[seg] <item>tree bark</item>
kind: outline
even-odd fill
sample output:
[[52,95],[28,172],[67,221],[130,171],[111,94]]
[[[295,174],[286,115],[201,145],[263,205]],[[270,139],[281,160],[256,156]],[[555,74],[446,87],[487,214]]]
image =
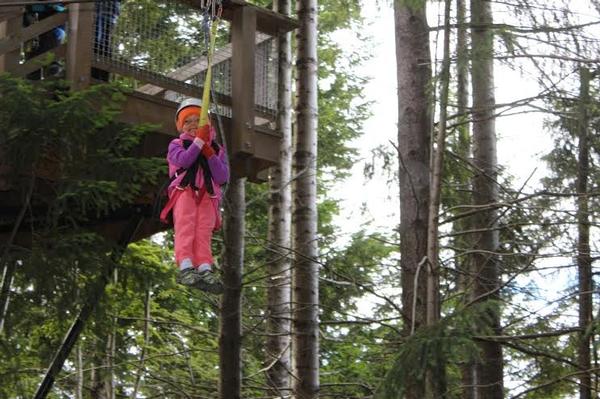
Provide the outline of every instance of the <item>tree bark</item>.
[[316,187],[317,167],[316,163],[317,149],[317,125],[318,115],[317,92],[317,0],[297,0],[297,13],[300,25],[297,32],[297,133],[294,157],[296,179],[294,186],[294,206],[293,217],[295,258],[293,272],[293,341],[292,346],[295,377],[293,381],[293,394],[296,399],[312,399],[318,397],[320,388],[319,375],[319,323],[318,318],[319,296],[319,278],[317,234],[317,192]]
[[77,372],[77,379],[76,388],[75,399],[83,399],[84,375],[83,356],[82,345],[80,341],[77,346],[76,350]]
[[3,332],[7,313],[8,313],[8,309],[10,300],[10,290],[14,276],[14,272],[16,268],[16,263],[12,261],[8,261],[4,263],[4,269],[1,288],[0,289],[0,334]]
[[[463,159],[471,159],[470,117],[468,113],[469,99],[468,85],[469,81],[469,54],[467,24],[467,7],[466,0],[457,0],[456,10],[457,26],[456,51],[457,105],[456,111],[459,116],[459,125],[457,129],[457,144],[454,150]],[[470,258],[460,254],[462,248],[470,248],[470,235],[460,235],[454,239],[454,246],[459,249],[455,255],[457,272],[458,288],[464,295],[464,302],[469,303],[473,296],[469,294],[471,285]],[[476,368],[474,362],[467,362],[461,366],[461,376],[463,388],[462,393],[462,399],[475,399],[475,378]],[[459,175],[457,183],[459,187],[459,203],[468,204],[471,198],[467,192],[470,185],[467,178],[463,181]],[[454,231],[469,231],[469,218],[462,218],[454,223]]]
[[[491,4],[488,0],[471,0],[472,66],[473,112],[473,146],[474,164],[476,169],[472,184],[474,205],[479,206],[496,203],[498,199],[497,181],[497,154],[494,109],[495,104],[493,62],[493,33],[489,28],[493,22]],[[481,229],[479,233],[473,235],[473,247],[475,251],[473,258],[473,273],[474,277],[473,294],[482,301],[499,301],[500,276],[497,256],[493,255],[499,247],[499,235],[496,227],[497,213],[494,209],[476,214],[472,221],[474,229]],[[482,360],[477,371],[478,397],[489,399],[503,399],[503,360],[501,343],[489,341],[480,343]],[[490,307],[489,318],[492,330],[497,334],[501,335],[500,318],[501,310],[497,307]]]
[[[398,140],[400,207],[400,236],[402,304],[402,312],[405,334],[409,334],[426,322],[427,273],[424,267],[427,253],[427,227],[430,185],[430,139],[431,135],[430,110],[431,59],[429,48],[429,37],[425,2],[421,2],[419,6],[410,6],[403,0],[394,1],[395,34],[398,93]],[[407,382],[406,399],[420,399],[424,397],[424,386],[415,381],[414,383]]]
[[[117,325],[117,317],[115,316],[112,321],[111,330],[108,336],[106,351],[106,360],[105,358],[106,366],[105,380],[106,398],[109,399],[115,399],[115,386],[114,365],[114,361],[116,353]],[[118,269],[113,270],[113,277],[112,282],[115,287],[118,283]]]
[[135,382],[132,395],[132,399],[136,399],[138,391],[140,387],[141,382],[141,378],[144,373],[144,369],[146,356],[150,334],[150,330],[151,304],[151,294],[150,287],[147,286],[144,301],[144,305],[145,309],[144,314],[144,323],[143,334],[144,342],[141,350],[139,364]]
[[[445,0],[443,56],[440,78],[440,107],[438,129],[435,146],[432,150],[432,166],[430,184],[430,194],[428,218],[427,247],[427,256],[429,264],[429,270],[427,284],[427,325],[432,326],[440,320],[440,279],[438,234],[439,230],[439,214],[444,156],[446,144],[446,128],[450,73],[450,22],[451,0]],[[426,386],[427,398],[445,398],[447,388],[446,383],[445,360],[443,354],[437,352],[433,370],[428,370],[428,380]]]
[[593,289],[592,264],[590,249],[590,218],[588,194],[589,164],[589,140],[588,127],[589,119],[588,114],[589,98],[590,72],[587,68],[581,67],[580,73],[579,125],[578,132],[579,139],[578,152],[577,191],[577,214],[578,232],[577,255],[579,294],[579,326],[581,330],[578,345],[578,362],[580,371],[579,382],[579,399],[592,399],[591,382],[591,351],[590,347],[593,318],[593,299],[592,295]]
[[223,262],[223,281],[225,289],[222,299],[221,308],[219,349],[220,347],[220,398],[225,399],[241,399],[241,381],[242,377],[241,354],[242,331],[241,326],[241,298],[244,257],[245,213],[246,209],[245,190],[245,178],[236,178],[231,181],[228,187],[225,198],[224,241],[225,248]]
[[[281,135],[279,158],[279,164],[271,169],[269,183],[270,196],[268,241],[269,249],[268,271],[269,275],[267,333],[267,382],[271,388],[271,395],[280,397],[289,394],[290,387],[291,355],[290,349],[291,319],[291,257],[288,249],[291,245],[291,146],[292,134],[291,103],[291,33],[278,35],[278,105],[277,128]],[[289,16],[291,12],[291,2],[287,0],[274,1],[274,11]]]

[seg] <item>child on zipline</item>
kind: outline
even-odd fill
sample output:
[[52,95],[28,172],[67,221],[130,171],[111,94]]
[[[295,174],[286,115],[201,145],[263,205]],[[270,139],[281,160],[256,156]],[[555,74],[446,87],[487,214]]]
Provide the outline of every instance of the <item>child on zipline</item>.
[[169,201],[161,213],[161,219],[165,220],[169,210],[173,210],[175,241],[175,258],[179,268],[178,283],[216,294],[222,293],[223,285],[214,273],[211,247],[212,233],[221,226],[220,208],[221,192],[220,186],[229,180],[229,171],[226,150],[214,141],[216,134],[211,125],[199,126],[202,101],[190,97],[181,103],[175,115],[176,126],[180,136],[169,143],[168,152],[169,175],[173,179],[168,188]]

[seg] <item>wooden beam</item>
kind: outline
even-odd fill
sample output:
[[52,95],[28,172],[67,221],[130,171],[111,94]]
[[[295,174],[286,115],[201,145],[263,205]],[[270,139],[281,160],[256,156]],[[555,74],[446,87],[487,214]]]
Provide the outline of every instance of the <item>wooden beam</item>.
[[232,66],[232,128],[231,151],[236,154],[244,154],[251,157],[254,153],[254,110],[255,78],[255,59],[256,13],[255,9],[248,7],[239,7],[234,10],[232,25],[232,45],[233,49]]
[[[17,17],[9,18],[0,22],[0,45],[20,36],[22,28],[22,17],[20,12],[23,8],[19,7],[12,7],[9,9],[5,9],[6,12],[11,14],[18,15]],[[18,67],[20,55],[20,41],[17,48],[11,48],[7,46],[5,51],[0,51],[0,72],[14,72]]]
[[285,33],[293,30],[299,27],[298,21],[263,7],[256,6],[242,0],[228,0],[229,6],[224,8],[223,13],[223,18],[233,20],[232,13],[236,8],[241,7],[250,9],[255,12],[257,19],[257,30],[261,32],[266,33],[272,36],[276,36],[281,33]]
[[143,93],[134,92],[126,95],[126,100],[122,108],[122,112],[119,116],[120,121],[133,125],[142,124],[142,123],[156,125],[155,131],[170,136],[176,136],[174,117],[177,105],[176,103],[156,97],[143,94]]
[[22,17],[23,11],[22,7],[4,7],[0,8],[0,22],[17,17],[20,18]]
[[[92,66],[110,72],[124,76],[131,77],[141,82],[147,83],[149,85],[160,87],[160,88],[174,91],[188,96],[197,97],[202,94],[202,88],[180,81],[175,81],[159,74],[149,72],[140,68],[128,65],[124,65],[120,63],[112,62],[100,59],[94,59],[92,62]],[[136,91],[144,94],[148,94],[137,90]]]
[[[207,58],[204,56],[195,59],[174,71],[164,75],[174,80],[184,81],[192,77],[201,73],[206,70],[208,65]],[[216,50],[213,55],[213,67],[232,58],[232,44],[228,43],[227,45]],[[161,94],[164,90],[163,88],[151,85],[144,85],[136,90],[146,94],[155,95]],[[270,37],[264,34],[256,35],[256,45],[260,44],[270,39]]]
[[[222,18],[229,21],[233,21],[234,15],[239,8],[247,8],[253,10],[257,17],[257,30],[261,32],[266,33],[272,36],[276,36],[280,33],[285,33],[293,30],[299,27],[298,21],[265,8],[253,5],[243,0],[227,0],[223,2],[223,9]],[[200,8],[200,0],[178,0],[181,2],[189,5],[195,8]]]
[[53,15],[27,27],[21,29],[22,23],[22,15],[20,15],[16,18],[5,21],[19,26],[17,29],[9,33],[8,37],[0,39],[0,54],[4,54],[11,51],[16,50],[20,51],[21,45],[24,42],[34,39],[41,34],[49,31],[54,28],[65,24],[67,20],[67,14],[63,13],[59,13]]
[[66,44],[62,44],[57,47],[39,55],[28,60],[23,64],[19,65],[17,69],[14,72],[16,76],[24,77],[33,72],[41,68],[46,65],[50,54],[54,55],[53,60],[64,59],[66,55]]
[[69,31],[67,35],[68,39],[67,62],[67,79],[71,84],[71,90],[76,91],[88,87],[90,83],[91,71],[92,50],[94,39],[94,16],[95,12],[93,3],[69,4],[69,19],[68,21]]

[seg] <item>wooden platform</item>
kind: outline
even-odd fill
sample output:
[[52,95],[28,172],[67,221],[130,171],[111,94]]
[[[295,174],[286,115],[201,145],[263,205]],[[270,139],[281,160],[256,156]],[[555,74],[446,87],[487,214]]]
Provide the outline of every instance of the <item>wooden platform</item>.
[[[22,28],[22,7],[0,7],[0,72],[5,71],[22,77],[39,68],[39,63],[47,54],[22,62],[20,53],[22,44],[57,26],[67,24],[69,39],[67,43],[49,51],[57,58],[66,60],[67,78],[72,90],[81,90],[95,83],[89,74],[92,66],[112,73],[131,77],[144,84],[139,90],[127,94],[119,120],[128,124],[157,124],[156,131],[146,137],[139,150],[140,156],[166,156],[167,145],[175,135],[174,116],[178,104],[165,99],[165,93],[173,92],[188,96],[200,97],[201,88],[186,85],[184,81],[207,66],[199,59],[164,77],[148,75],[133,68],[121,68],[117,65],[105,62],[93,56],[92,51],[94,8],[93,3],[75,3],[68,6],[68,14],[57,14],[28,27]],[[230,165],[233,177],[247,177],[250,182],[265,182],[267,169],[278,161],[280,136],[274,128],[273,115],[263,113],[254,106],[254,54],[256,46],[262,39],[257,37],[257,31],[273,36],[293,30],[298,26],[295,20],[239,0],[228,0],[224,3],[223,18],[231,22],[229,47],[218,53],[217,61],[222,61],[231,53],[232,87],[231,96],[219,96],[214,100],[231,108],[232,118],[222,116],[219,121],[213,115],[213,124],[223,127],[224,140],[230,157]],[[149,187],[136,203],[127,208],[117,210],[107,217],[92,222],[92,228],[107,237],[117,239],[133,214],[142,213],[148,217],[133,239],[141,239],[169,227],[151,218],[152,202],[158,187]],[[14,189],[8,189],[3,184],[0,170],[0,240],[5,240],[11,232],[11,222],[21,205]],[[25,247],[32,238],[26,222],[18,234],[17,242]],[[193,0],[180,1],[196,8],[200,2]],[[167,166],[165,161],[165,179]]]

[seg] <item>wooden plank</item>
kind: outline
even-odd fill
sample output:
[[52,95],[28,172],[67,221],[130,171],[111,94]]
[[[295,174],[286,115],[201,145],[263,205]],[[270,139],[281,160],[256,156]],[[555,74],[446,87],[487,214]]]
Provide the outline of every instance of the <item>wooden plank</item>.
[[231,31],[233,51],[232,64],[232,132],[231,149],[233,153],[245,154],[251,156],[254,152],[254,114],[255,70],[255,59],[256,13],[254,9],[247,7],[235,8]]
[[176,135],[174,120],[174,115],[177,107],[176,103],[140,93],[133,92],[128,94],[123,108],[123,112],[119,115],[119,120],[126,123],[134,125],[144,123],[148,123],[157,125],[156,132],[172,136]]
[[[193,76],[201,73],[207,69],[208,62],[206,57],[201,57],[195,59],[174,71],[165,75],[170,78],[181,81],[185,81]],[[220,63],[230,59],[232,55],[232,44],[228,43],[227,45],[216,50],[213,56],[213,67]],[[163,88],[150,85],[144,85],[136,90],[147,94],[156,95],[160,94],[165,91]],[[256,45],[260,44],[270,39],[270,37],[263,34],[261,35],[256,35]]]
[[231,13],[237,7],[242,7],[251,9],[256,13],[257,19],[257,30],[261,32],[266,33],[272,36],[276,36],[281,33],[285,33],[293,30],[299,27],[298,21],[263,7],[259,7],[242,0],[228,0],[229,6],[224,8],[223,13],[223,18],[230,20],[233,20]]
[[22,7],[15,7],[11,10],[12,9],[7,9],[7,7],[3,7],[1,8],[0,9],[0,22],[15,18],[22,18],[22,16],[23,12]]
[[49,54],[54,54],[54,60],[63,59],[65,58],[67,48],[66,44],[62,44],[57,47],[28,60],[23,64],[19,65],[15,71],[13,71],[16,76],[24,77],[30,73],[39,69],[47,64],[47,61],[49,57]]
[[[257,30],[261,32],[266,33],[272,36],[276,36],[280,33],[283,33],[291,31],[299,27],[298,21],[265,8],[253,5],[243,0],[229,0],[224,3],[222,18],[229,21],[234,21],[234,14],[241,8],[247,8],[253,10],[257,17]],[[200,8],[200,0],[178,0],[181,2],[189,5],[195,8]]]
[[91,70],[92,48],[94,36],[94,3],[69,4],[69,21],[68,19],[69,30],[67,35],[68,39],[67,60],[67,79],[71,84],[71,90],[75,91],[83,89],[89,86],[90,82]]
[[[18,29],[8,36],[0,41],[0,54],[4,54],[10,51],[17,50],[19,51],[22,43],[33,39],[40,35],[66,23],[67,19],[67,13],[60,13],[53,15],[27,27]],[[15,24],[21,26],[22,24],[22,15],[15,20],[8,20]]]
[[[147,86],[154,86],[161,87],[172,92],[185,95],[185,96],[198,98],[201,97],[202,87],[192,85],[181,82],[174,82],[167,78],[160,79],[161,75],[152,74],[140,69],[116,63],[108,62],[100,60],[92,60],[92,66],[113,73],[125,76],[131,77],[141,82],[147,83]],[[271,114],[258,110],[256,110],[255,124],[263,124],[270,123],[274,117]],[[213,99],[215,103],[231,107],[232,105],[232,97],[218,93],[214,93]],[[152,96],[151,94],[147,94],[136,90],[135,92],[141,95]],[[158,99],[162,97],[153,96]],[[164,100],[170,102],[168,98]]]
[[[130,66],[117,63],[109,62],[101,60],[92,60],[92,65],[97,68],[117,74],[125,76],[131,77],[141,82],[147,83],[147,86],[153,86],[183,94],[190,97],[200,97],[202,93],[202,87],[198,86],[194,86],[180,81],[174,81],[161,75],[150,73],[141,69]],[[231,97],[215,93],[215,101],[221,104],[227,105],[231,105]],[[135,91],[143,94],[147,94],[140,91]]]
[[[9,41],[14,37],[19,37],[22,29],[22,18],[15,18],[7,19],[0,22],[0,42]],[[0,51],[0,72],[13,71],[17,68],[20,56],[20,42],[16,49],[8,47],[5,51]],[[4,11],[15,14],[16,13],[23,9],[20,7],[12,7]]]

